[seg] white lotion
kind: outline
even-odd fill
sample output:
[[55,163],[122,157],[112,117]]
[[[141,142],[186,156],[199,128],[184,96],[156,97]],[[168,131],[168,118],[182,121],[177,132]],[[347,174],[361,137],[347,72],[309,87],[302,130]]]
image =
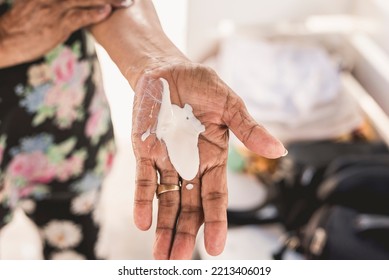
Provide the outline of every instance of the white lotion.
[[162,101],[158,117],[158,122],[156,132],[157,137],[159,140],[163,140],[166,145],[169,157],[171,162],[181,177],[186,180],[192,180],[197,175],[200,162],[198,144],[198,138],[201,133],[205,131],[205,126],[194,116],[192,107],[186,103],[183,109],[177,105],[171,104],[169,84],[166,80],[161,78],[161,81],[163,85]]
[[187,184],[186,187],[187,190],[192,190],[194,187],[194,185],[192,184]]
[[143,142],[151,135],[151,131],[150,126],[147,130],[141,137],[142,142]]

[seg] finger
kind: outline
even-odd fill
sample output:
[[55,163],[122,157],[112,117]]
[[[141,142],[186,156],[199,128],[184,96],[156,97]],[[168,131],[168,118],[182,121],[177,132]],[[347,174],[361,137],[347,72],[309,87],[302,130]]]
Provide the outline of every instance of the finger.
[[137,160],[137,167],[136,184],[135,199],[134,214],[135,224],[141,229],[146,230],[150,228],[152,220],[152,204],[157,186],[157,174],[155,162],[151,159],[153,155],[159,155],[164,154],[160,149],[162,144],[154,137],[147,136],[151,131],[151,124],[155,122],[157,109],[153,109],[158,103],[158,99],[153,95],[155,90],[157,93],[159,88],[155,88],[155,84],[147,80],[142,83],[135,96],[133,107],[132,130],[132,140],[134,153]]
[[134,201],[134,221],[137,227],[142,230],[148,230],[152,223],[152,204],[157,186],[157,175],[155,167],[153,164],[151,159],[140,158],[137,159],[136,170],[135,194]]
[[231,92],[228,97],[224,117],[224,121],[243,144],[252,151],[262,156],[269,158],[278,158],[286,155],[287,151],[281,142],[270,134],[264,127],[260,125],[251,117],[246,108],[246,107],[240,97]]
[[83,8],[70,9],[64,16],[63,25],[64,30],[69,33],[79,29],[99,22],[103,20],[111,13],[112,9],[110,5],[105,5],[101,6],[95,6],[97,7],[83,9]]
[[[169,259],[177,218],[178,213],[180,208],[180,191],[172,191],[164,193],[159,196],[157,228],[156,231],[153,254],[155,259],[160,260],[165,260]],[[167,163],[168,169],[164,168],[164,169],[160,171],[160,183],[168,185],[179,185],[179,176],[170,163]]]
[[227,233],[227,207],[228,199],[227,195],[226,172],[226,165],[221,165],[211,169],[204,174],[201,181],[202,186],[201,191],[202,203],[203,207],[205,227],[204,228],[205,247],[208,253],[214,256],[219,255],[223,250],[225,245]]
[[191,259],[195,247],[196,237],[200,227],[203,223],[204,219],[201,198],[201,190],[199,177],[198,177],[191,181],[184,181],[181,191],[181,205],[180,214],[178,218],[177,226],[171,253],[170,259]]

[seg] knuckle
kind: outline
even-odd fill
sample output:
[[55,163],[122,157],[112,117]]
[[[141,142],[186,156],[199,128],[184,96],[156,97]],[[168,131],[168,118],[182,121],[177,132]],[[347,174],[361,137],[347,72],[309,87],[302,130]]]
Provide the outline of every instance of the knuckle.
[[161,170],[161,174],[164,176],[171,177],[177,176],[176,172],[175,170],[167,169],[163,169],[165,170]]
[[152,200],[146,199],[134,199],[134,206],[138,206],[136,207],[141,206],[141,207],[144,206],[149,206],[152,202]]
[[229,107],[230,105],[231,109],[236,109],[233,111],[238,111],[239,113],[243,107],[243,101],[241,97],[235,94],[231,94],[229,97]]
[[203,210],[204,209],[200,206],[188,205],[182,205],[181,208],[181,213],[190,214],[190,215],[195,214],[201,214]]
[[256,127],[258,127],[258,125],[254,124],[252,125],[247,127],[243,132],[243,142],[245,143],[249,141]]
[[174,227],[166,225],[157,225],[156,230],[157,234],[159,232],[172,232],[174,231]]
[[136,160],[137,165],[140,166],[153,166],[152,160],[150,158],[146,157],[138,157]]
[[142,188],[155,187],[156,185],[156,183],[151,179],[136,179],[135,183],[138,188]]
[[179,199],[176,198],[178,197],[174,197],[168,193],[165,193],[160,195],[159,205],[162,207],[167,208],[178,208],[179,206]]
[[210,192],[203,195],[203,200],[207,202],[216,202],[225,203],[227,200],[227,194],[223,192],[215,191],[211,192]]
[[[144,170],[148,170],[150,168],[155,168],[155,165],[152,159],[147,157],[141,156],[137,156],[136,159],[136,166],[137,172],[140,172]],[[147,174],[147,175],[151,177],[151,174]]]
[[195,64],[193,67],[193,69],[197,76],[201,77],[203,81],[204,80],[214,80],[215,77],[219,77],[218,76],[215,70],[209,66],[201,64]]
[[205,223],[209,225],[221,226],[225,226],[227,223],[228,222],[227,219],[207,219],[206,218]]
[[172,183],[173,184],[177,184],[178,182],[178,175],[176,171],[174,170],[162,170],[161,173],[161,184],[168,184]]
[[[158,195],[159,201],[162,203],[159,205],[173,207],[171,206],[179,205],[180,201],[180,192],[179,190],[175,190],[167,191],[162,190],[162,191],[163,192]],[[160,185],[159,184],[156,191],[157,195],[160,190],[161,192]]]
[[195,239],[196,239],[196,234],[191,232],[187,230],[178,230],[176,233],[176,235],[179,235],[185,237],[183,238],[188,238],[192,240]]
[[211,67],[207,65],[201,65],[201,70],[209,75],[213,77],[216,76],[218,76],[215,70]]

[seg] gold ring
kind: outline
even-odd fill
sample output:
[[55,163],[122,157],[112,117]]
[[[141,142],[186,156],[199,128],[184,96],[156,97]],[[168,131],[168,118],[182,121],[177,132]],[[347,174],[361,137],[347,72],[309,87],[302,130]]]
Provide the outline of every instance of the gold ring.
[[157,188],[156,193],[157,198],[159,198],[160,195],[167,192],[174,191],[180,191],[181,189],[182,188],[178,185],[171,185],[159,184]]

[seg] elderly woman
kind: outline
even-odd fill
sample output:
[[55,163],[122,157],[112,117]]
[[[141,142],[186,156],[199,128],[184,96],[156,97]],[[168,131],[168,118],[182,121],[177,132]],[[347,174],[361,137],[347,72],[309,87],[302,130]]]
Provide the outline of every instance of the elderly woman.
[[[225,85],[212,70],[189,61],[164,34],[151,0],[120,1],[116,0],[69,0],[65,1],[47,0],[0,0],[0,186],[1,191],[0,226],[12,219],[12,209],[22,208],[43,232],[45,258],[53,258],[67,251],[80,258],[95,259],[94,249],[99,225],[92,218],[93,206],[103,179],[111,165],[115,149],[108,105],[103,92],[97,59],[90,41],[90,33],[104,47],[135,91],[132,139],[137,163],[134,215],[136,226],[142,230],[148,230],[151,226],[152,204],[156,191],[158,195],[158,215],[154,254],[156,259],[191,259],[196,236],[201,225],[205,223],[205,246],[211,255],[219,254],[223,251],[227,230],[226,210],[227,203],[226,168],[229,128],[249,148],[258,154],[274,159],[285,154],[284,146],[251,118],[240,98]],[[164,142],[154,131],[164,91],[161,78],[168,84],[171,103],[183,107],[189,104],[194,116],[204,127],[198,139],[199,165],[196,177],[183,179],[169,159],[170,154]]]

